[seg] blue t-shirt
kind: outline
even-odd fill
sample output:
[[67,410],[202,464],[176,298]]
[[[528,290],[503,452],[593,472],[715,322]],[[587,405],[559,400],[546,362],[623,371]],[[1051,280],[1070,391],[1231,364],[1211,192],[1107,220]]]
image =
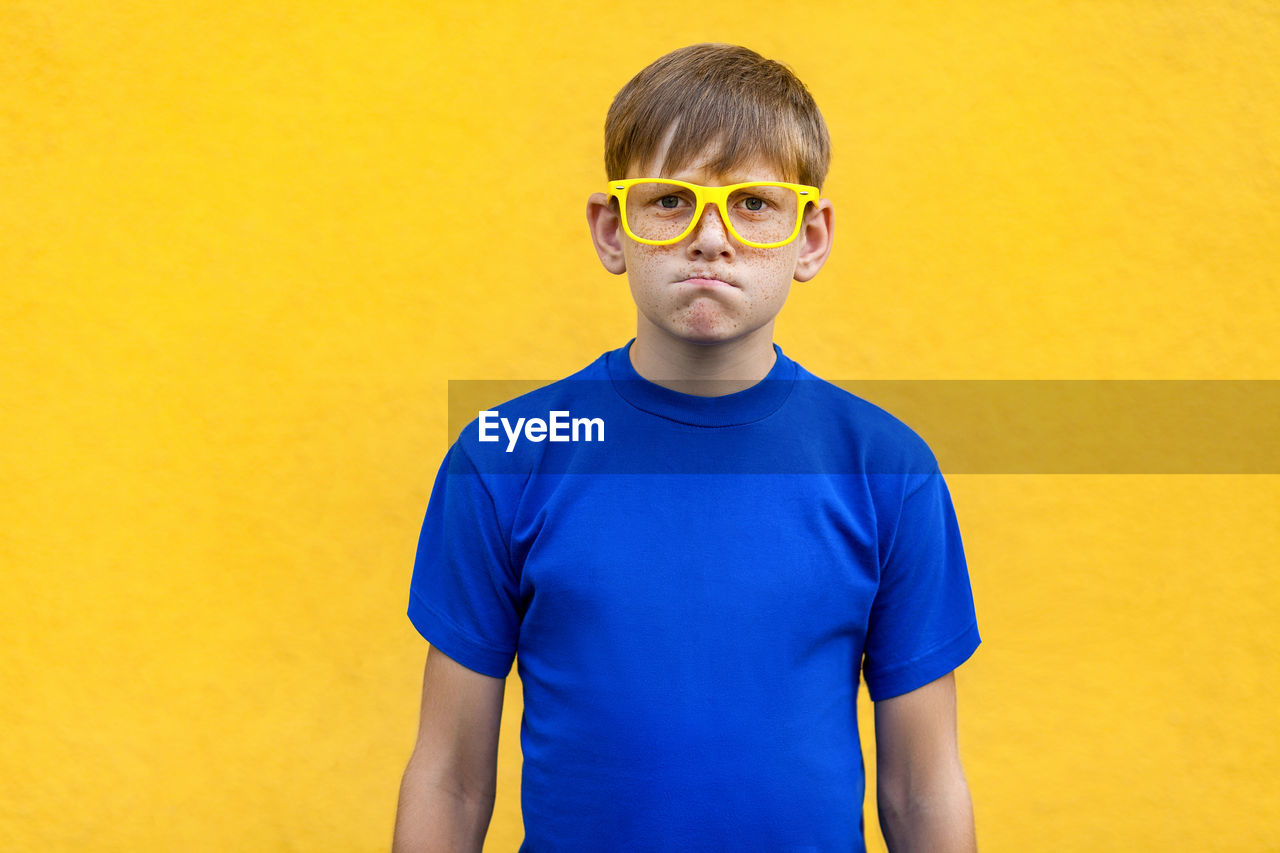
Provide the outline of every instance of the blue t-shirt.
[[515,660],[524,690],[522,805],[526,851],[863,850],[864,770],[855,713],[860,671],[875,701],[913,690],[955,669],[980,643],[958,524],[945,483],[925,442],[891,414],[813,375],[780,351],[766,379],[738,393],[711,398],[682,394],[644,380],[631,365],[628,344],[564,379],[496,407],[467,426],[448,452],[435,481],[417,551],[407,615],[432,646],[475,672],[504,678]]

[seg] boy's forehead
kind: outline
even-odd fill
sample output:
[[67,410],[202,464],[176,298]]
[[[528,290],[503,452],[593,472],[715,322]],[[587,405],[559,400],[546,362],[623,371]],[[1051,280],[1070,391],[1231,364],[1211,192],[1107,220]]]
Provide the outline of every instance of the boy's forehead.
[[726,168],[720,168],[718,149],[710,147],[686,163],[672,163],[662,168],[663,156],[656,156],[647,164],[633,164],[627,171],[628,178],[655,177],[671,178],[709,185],[722,185],[753,180],[768,180],[785,181],[789,179],[778,166],[763,158],[754,158],[733,163]]
[[628,164],[626,178],[664,177],[711,185],[737,183],[752,180],[791,180],[781,165],[764,156],[741,157],[727,165],[720,163],[725,146],[723,137],[709,141],[699,148],[696,154],[682,162],[669,163],[662,169],[679,124],[675,123],[669,128],[649,161]]

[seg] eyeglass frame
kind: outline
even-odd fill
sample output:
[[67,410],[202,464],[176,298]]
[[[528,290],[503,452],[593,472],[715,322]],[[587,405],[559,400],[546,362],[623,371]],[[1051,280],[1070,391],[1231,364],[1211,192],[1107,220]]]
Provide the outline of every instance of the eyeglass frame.
[[[777,181],[752,181],[722,186],[705,186],[669,178],[636,178],[608,182],[605,196],[619,200],[619,216],[625,233],[634,241],[648,245],[661,246],[678,243],[694,231],[700,222],[708,203],[715,205],[725,225],[734,238],[745,245],[755,248],[777,248],[790,244],[799,236],[809,202],[817,205],[820,197],[820,189],[813,186]],[[798,202],[796,223],[789,237],[779,242],[761,243],[748,240],[738,233],[728,212],[727,203],[731,193],[755,186],[776,186],[788,188],[797,192]],[[687,227],[677,237],[661,240],[651,240],[637,236],[630,229],[626,214],[626,195],[631,187],[639,184],[657,182],[671,184],[693,191],[696,207]]]

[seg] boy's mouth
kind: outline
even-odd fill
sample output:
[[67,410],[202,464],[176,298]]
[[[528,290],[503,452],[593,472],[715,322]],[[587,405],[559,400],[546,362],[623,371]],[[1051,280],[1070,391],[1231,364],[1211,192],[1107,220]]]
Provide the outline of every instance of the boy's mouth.
[[731,282],[713,275],[698,273],[680,282],[686,284],[691,284],[697,286],[723,286],[736,287],[737,285]]

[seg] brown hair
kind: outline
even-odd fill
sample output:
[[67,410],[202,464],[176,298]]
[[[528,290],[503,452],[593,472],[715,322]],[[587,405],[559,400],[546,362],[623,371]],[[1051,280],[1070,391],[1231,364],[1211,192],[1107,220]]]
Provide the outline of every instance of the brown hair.
[[605,163],[608,180],[622,179],[630,165],[649,162],[658,152],[668,132],[675,131],[661,167],[663,172],[686,165],[712,145],[718,155],[708,166],[718,175],[759,156],[779,169],[787,179],[821,188],[830,162],[830,140],[824,120],[807,88],[786,65],[766,58],[746,47],[708,43],[691,45],[668,53],[639,72],[618,92],[609,109],[605,125]]

